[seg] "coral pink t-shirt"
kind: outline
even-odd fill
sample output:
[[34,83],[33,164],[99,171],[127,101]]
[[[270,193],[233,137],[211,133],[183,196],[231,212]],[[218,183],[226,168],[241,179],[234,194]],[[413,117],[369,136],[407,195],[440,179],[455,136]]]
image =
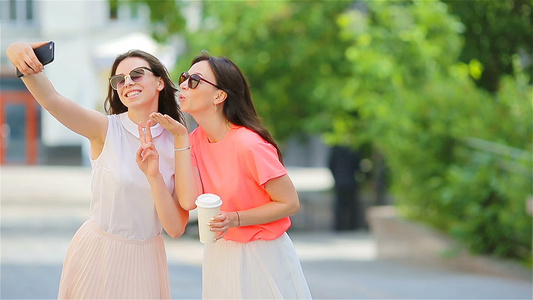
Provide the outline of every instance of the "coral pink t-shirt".
[[[245,210],[260,206],[272,201],[265,189],[265,183],[270,180],[288,174],[285,168],[279,160],[276,149],[273,145],[267,142],[256,133],[244,127],[238,126],[232,126],[221,141],[214,143],[210,143],[205,132],[199,127],[190,133],[192,164],[198,168],[203,188],[203,193],[211,193],[219,195],[223,202],[221,210],[229,212]],[[245,243],[254,240],[273,240],[282,235],[292,225],[288,216],[279,220],[265,224],[229,228],[223,239]]]

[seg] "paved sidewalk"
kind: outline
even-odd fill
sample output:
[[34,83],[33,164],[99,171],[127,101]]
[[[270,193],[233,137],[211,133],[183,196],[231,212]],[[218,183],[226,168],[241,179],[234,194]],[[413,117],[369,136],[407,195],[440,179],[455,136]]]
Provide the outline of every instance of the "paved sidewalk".
[[[1,299],[56,299],[62,262],[72,235],[88,216],[90,193],[90,169],[75,167],[1,167],[0,172],[1,221]],[[319,299],[533,299],[532,283],[524,280],[486,276],[481,274],[461,272],[452,269],[427,267],[377,260],[375,244],[372,236],[366,232],[337,233],[315,230],[290,230],[289,234],[293,240],[314,298]],[[178,239],[165,238],[169,266],[173,299],[201,299],[201,263],[203,246],[198,240],[194,225],[189,227],[186,234]]]

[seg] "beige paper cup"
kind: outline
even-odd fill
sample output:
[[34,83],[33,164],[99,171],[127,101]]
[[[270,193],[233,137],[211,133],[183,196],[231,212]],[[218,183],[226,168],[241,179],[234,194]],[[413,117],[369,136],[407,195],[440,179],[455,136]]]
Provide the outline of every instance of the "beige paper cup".
[[222,202],[219,196],[214,194],[202,194],[196,199],[195,203],[197,207],[198,221],[198,225],[200,242],[205,244],[215,242],[215,238],[218,233],[215,231],[211,231],[209,226],[206,224],[211,222],[211,218],[217,215],[220,211],[220,207]]

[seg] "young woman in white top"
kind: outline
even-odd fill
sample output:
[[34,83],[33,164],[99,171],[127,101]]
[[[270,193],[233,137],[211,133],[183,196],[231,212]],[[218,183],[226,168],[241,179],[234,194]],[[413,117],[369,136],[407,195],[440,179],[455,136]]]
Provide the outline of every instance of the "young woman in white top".
[[[58,93],[43,72],[43,67],[35,55],[33,49],[45,43],[12,43],[5,54],[25,76],[21,79],[40,105],[71,130],[89,139],[92,171],[92,198],[89,218],[74,235],[64,262],[58,298],[153,299],[171,299],[165,249],[161,233],[163,228],[171,237],[178,237],[183,234],[189,215],[178,203],[175,192],[174,137],[159,124],[152,125],[149,115],[154,112],[167,114],[180,123],[184,123],[184,118],[176,100],[177,89],[171,80],[165,67],[157,58],[143,51],[132,50],[117,57],[111,69],[110,84],[104,106],[108,115],[84,107]],[[141,134],[147,125],[152,136],[146,150],[157,146],[159,157],[159,173],[146,176],[148,160],[136,159],[141,146]]]

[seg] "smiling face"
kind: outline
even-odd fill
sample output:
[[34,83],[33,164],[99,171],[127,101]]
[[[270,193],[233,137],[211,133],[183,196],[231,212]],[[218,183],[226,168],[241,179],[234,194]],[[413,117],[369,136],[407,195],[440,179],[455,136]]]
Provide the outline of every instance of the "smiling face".
[[[201,112],[214,112],[214,105],[217,101],[216,99],[221,90],[202,80],[198,84],[194,89],[189,88],[189,79],[181,83],[180,102],[182,111],[190,113],[193,116]],[[200,61],[192,66],[187,72],[191,75],[196,74],[212,83],[216,84],[217,82],[214,74],[208,62],[209,61]]]
[[150,66],[146,60],[138,57],[128,57],[119,63],[116,70],[115,75],[120,74],[126,76],[124,84],[117,92],[121,101],[129,110],[136,109],[147,109],[151,111],[157,111],[158,105],[159,92],[163,89],[164,84],[160,77],[155,76],[151,71],[144,69],[144,76],[141,82],[135,82],[129,77],[131,71],[140,67],[144,67],[150,69]]

